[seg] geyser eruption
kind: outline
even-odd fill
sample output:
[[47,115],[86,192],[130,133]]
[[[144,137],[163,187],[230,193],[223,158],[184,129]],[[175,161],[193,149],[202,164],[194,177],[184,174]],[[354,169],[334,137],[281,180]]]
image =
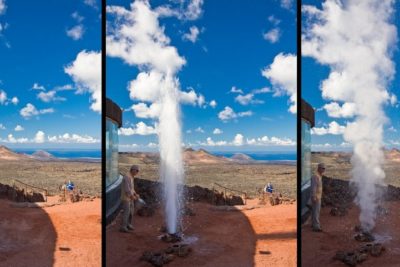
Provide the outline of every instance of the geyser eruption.
[[164,187],[163,193],[165,202],[166,220],[168,233],[176,234],[177,230],[177,224],[179,220],[180,201],[181,193],[178,186],[183,183],[183,179],[184,175],[182,154],[181,147],[181,129],[179,117],[178,89],[177,81],[173,81],[172,77],[168,76],[166,78],[166,83],[167,87],[163,89],[160,102],[161,104],[158,128],[160,155],[160,169],[161,177]]
[[[109,56],[122,58],[128,64],[138,66],[140,71],[135,80],[131,81],[128,87],[131,99],[144,101],[133,105],[132,109],[138,118],[151,118],[158,119],[157,131],[159,139],[160,159],[160,177],[164,186],[164,200],[166,215],[167,232],[174,235],[177,231],[179,218],[179,207],[181,195],[178,185],[183,183],[184,176],[181,145],[181,134],[179,102],[180,98],[180,86],[176,74],[185,63],[185,59],[180,57],[175,47],[169,45],[170,40],[164,33],[164,28],[159,26],[158,13],[152,10],[148,1],[144,0],[137,0],[132,3],[129,10],[119,6],[108,6],[107,11],[111,16],[115,16],[113,23],[107,22],[107,52]],[[149,106],[144,102],[150,102]]]
[[[333,101],[336,108],[335,112],[328,111],[328,115],[337,118],[344,118],[354,117],[353,121],[347,124],[344,134],[344,139],[353,145],[351,180],[357,189],[356,202],[361,209],[360,220],[363,229],[369,231],[375,226],[376,208],[379,197],[377,186],[384,183],[385,174],[382,168],[384,157],[382,149],[383,143],[383,129],[386,119],[383,108],[386,103],[393,102],[396,98],[387,89],[389,82],[393,79],[395,68],[391,57],[397,38],[396,28],[391,22],[394,11],[393,8],[395,1],[391,0],[327,0],[322,5],[321,9],[311,6],[303,6],[302,10],[305,15],[305,26],[303,30],[302,43],[303,55],[312,57],[321,64],[329,66],[330,70],[329,77],[321,83],[322,95],[324,99]],[[354,107],[349,115],[349,110],[344,110],[344,105]],[[342,102],[342,107],[336,102]]]

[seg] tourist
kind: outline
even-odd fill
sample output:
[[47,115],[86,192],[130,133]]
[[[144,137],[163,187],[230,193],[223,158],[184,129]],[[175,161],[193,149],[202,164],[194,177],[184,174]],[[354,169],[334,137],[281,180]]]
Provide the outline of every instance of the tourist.
[[134,212],[134,201],[139,199],[139,195],[135,192],[134,187],[134,178],[139,172],[139,167],[136,165],[132,165],[128,174],[123,177],[121,194],[122,210],[123,208],[122,221],[120,231],[126,233],[130,232],[130,230],[134,230],[132,223]]
[[319,219],[320,217],[321,202],[322,196],[322,178],[323,174],[325,171],[325,166],[323,163],[319,163],[317,168],[317,172],[311,177],[311,190],[312,212],[312,230],[316,232],[322,232]]

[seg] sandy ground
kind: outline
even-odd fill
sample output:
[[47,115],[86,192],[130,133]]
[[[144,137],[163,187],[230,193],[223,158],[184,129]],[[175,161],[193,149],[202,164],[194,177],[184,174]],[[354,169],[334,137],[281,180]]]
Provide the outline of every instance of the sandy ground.
[[[65,204],[42,208],[20,208],[10,207],[11,202],[6,200],[0,200],[0,266],[10,266],[14,267],[25,266],[37,267],[58,266],[101,266],[101,223],[100,219],[101,207],[101,199],[96,199],[91,202],[81,202],[70,204]],[[54,198],[49,199],[49,203],[56,200]]]
[[[235,267],[260,266],[296,266],[296,202],[290,205],[264,206],[250,210],[236,211],[223,211],[215,210],[211,205],[203,203],[192,203],[191,209],[197,214],[193,216],[184,216],[185,242],[190,243],[193,251],[187,258],[177,258],[166,266],[230,266]],[[162,250],[169,246],[158,239],[161,234],[158,230],[163,223],[162,211],[158,210],[153,217],[134,217],[135,232],[131,233],[122,233],[118,232],[120,217],[107,228],[107,253],[106,258],[107,266],[133,266],[137,267],[152,266],[148,263],[138,260],[145,250]],[[257,200],[251,200],[247,203],[248,207],[256,205]]]
[[[352,250],[357,248],[362,244],[354,239],[354,226],[358,224],[359,209],[354,204],[345,217],[334,217],[329,214],[331,207],[322,208],[320,221],[324,232],[320,233],[311,232],[310,219],[302,227],[302,266],[306,267],[321,266],[346,266],[342,263],[332,259],[337,250]],[[400,214],[398,211],[400,208],[400,202],[385,202],[383,207],[389,210],[389,214],[379,217],[375,228],[373,232],[376,236],[377,240],[383,243],[387,250],[379,257],[375,258],[371,256],[359,266],[381,267],[400,266]]]

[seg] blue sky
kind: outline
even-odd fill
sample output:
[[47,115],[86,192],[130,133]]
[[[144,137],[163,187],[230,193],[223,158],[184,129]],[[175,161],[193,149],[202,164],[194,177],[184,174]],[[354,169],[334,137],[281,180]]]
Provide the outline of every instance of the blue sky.
[[101,130],[100,104],[97,100],[100,95],[100,61],[101,35],[100,21],[101,10],[100,1],[96,0],[52,1],[24,1],[23,7],[19,1],[0,0],[0,145],[4,145],[14,148],[100,148]]
[[[322,130],[319,135],[315,134],[312,135],[313,150],[348,150],[352,148],[344,139],[337,126],[336,130],[328,125],[334,121],[339,125],[344,126],[349,122],[353,121],[354,118],[348,117],[336,117],[329,116],[327,110],[323,108],[327,103],[333,102],[322,97],[321,85],[324,80],[328,78],[331,69],[326,65],[320,64],[314,57],[302,56],[302,97],[314,107],[316,111],[315,115],[316,127]],[[387,123],[383,127],[384,130],[383,139],[385,147],[390,148],[400,148],[400,121],[399,112],[400,106],[398,100],[400,93],[399,87],[400,85],[400,68],[399,64],[400,60],[399,42],[398,40],[393,44],[391,59],[395,65],[394,68],[395,73],[385,88],[392,100],[388,100],[383,109],[388,119]],[[400,25],[399,5],[395,5],[395,11],[390,21],[393,25],[397,26],[397,39],[399,39],[398,25]],[[322,9],[321,1],[307,0],[302,1],[303,9],[305,5],[313,6]],[[303,11],[303,22],[307,20]],[[337,45],[337,51],[341,48]],[[364,63],[360,61],[359,64],[361,65]],[[371,75],[368,72],[365,76]]]
[[[169,46],[176,47],[178,53],[187,62],[177,74],[181,87],[181,91],[187,92],[194,91],[191,99],[181,104],[183,129],[183,142],[188,146],[217,151],[295,151],[296,131],[296,115],[288,110],[293,104],[289,99],[291,94],[285,85],[294,83],[295,75],[286,77],[284,72],[289,72],[284,65],[277,66],[268,78],[262,75],[262,71],[269,68],[280,52],[282,61],[296,54],[296,22],[294,1],[199,1],[189,1],[171,1],[150,1],[151,10],[167,7],[171,15],[158,16],[160,27],[164,27],[164,33],[170,40]],[[154,132],[155,118],[140,118],[130,107],[141,102],[136,99],[130,99],[128,85],[130,81],[134,80],[140,71],[138,66],[129,65],[119,57],[107,56],[107,81],[106,86],[107,96],[125,109],[123,116],[125,134],[120,134],[120,150],[156,150],[157,136]],[[130,11],[131,1],[119,1],[107,1],[107,6],[121,6]],[[108,12],[107,23],[113,24],[116,18]]]

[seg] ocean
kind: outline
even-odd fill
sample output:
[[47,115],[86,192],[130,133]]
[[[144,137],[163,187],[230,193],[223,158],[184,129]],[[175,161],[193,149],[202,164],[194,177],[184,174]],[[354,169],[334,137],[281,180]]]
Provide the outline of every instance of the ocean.
[[101,150],[91,149],[74,150],[60,149],[13,149],[15,152],[28,154],[30,155],[38,151],[39,150],[45,151],[49,153],[58,158],[75,159],[101,159]]
[[209,152],[217,156],[223,156],[229,158],[238,153],[247,155],[248,156],[252,158],[253,160],[269,162],[273,163],[278,162],[284,162],[291,163],[295,164],[297,159],[297,153],[295,152],[247,152],[236,151],[232,152]]

